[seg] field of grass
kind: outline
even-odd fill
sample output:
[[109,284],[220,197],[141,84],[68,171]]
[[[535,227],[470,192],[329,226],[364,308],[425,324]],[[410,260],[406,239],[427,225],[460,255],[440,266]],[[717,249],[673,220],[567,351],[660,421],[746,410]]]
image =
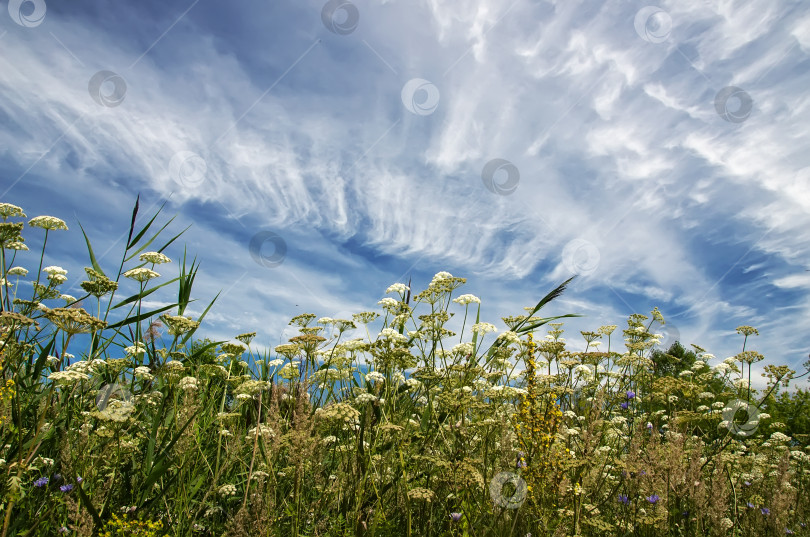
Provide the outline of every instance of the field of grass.
[[[565,291],[567,280],[522,314],[503,318],[501,329],[479,318],[480,298],[459,292],[466,280],[440,271],[423,291],[395,282],[375,312],[357,312],[352,319],[332,319],[304,313],[290,320],[301,334],[261,355],[251,345],[257,333],[243,333],[224,343],[194,338],[214,300],[196,320],[185,316],[197,270],[162,254],[178,235],[159,246],[154,217],[140,230],[135,227],[138,202],[119,267],[100,267],[89,241],[84,297],[63,295],[64,269],[42,266],[48,242],[69,231],[64,221],[47,215],[28,220],[22,208],[0,202],[0,361],[0,537],[52,535],[313,536],[741,535],[806,534],[809,437],[775,420],[776,397],[797,374],[786,366],[767,365],[767,389],[751,389],[751,365],[766,358],[745,346],[758,330],[740,325],[740,353],[721,361],[700,347],[654,350],[660,337],[649,331],[653,321],[666,322],[658,311],[631,315],[622,329],[613,324],[564,338],[563,316],[541,317],[538,312]],[[141,309],[146,296],[169,284],[177,287],[177,303],[151,311]],[[42,254],[29,254],[23,238],[34,233],[46,234]],[[138,281],[139,293],[124,298],[116,294],[123,279]],[[452,314],[464,319],[460,334],[446,328]],[[345,339],[347,329],[368,328],[365,338]],[[179,266],[177,278],[166,277],[171,262]]]

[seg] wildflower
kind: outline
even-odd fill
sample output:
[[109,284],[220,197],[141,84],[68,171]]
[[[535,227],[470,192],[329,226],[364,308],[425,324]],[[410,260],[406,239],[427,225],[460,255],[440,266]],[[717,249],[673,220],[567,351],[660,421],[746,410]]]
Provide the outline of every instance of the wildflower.
[[402,294],[411,289],[404,284],[400,283],[395,283],[388,287],[385,292],[387,294],[394,292]]
[[58,218],[50,216],[39,216],[29,220],[29,226],[42,228],[46,230],[69,230],[65,222]]
[[497,328],[490,323],[482,322],[472,325],[472,331],[476,333],[485,334],[491,332],[497,332]]
[[462,515],[463,514],[456,512],[454,512],[449,515],[453,522],[457,522],[461,519]]
[[618,496],[618,500],[625,505],[629,505],[630,502],[628,496],[624,494],[619,494]]
[[629,408],[629,404],[626,402],[624,402],[620,405],[622,409],[627,410]]
[[646,498],[651,504],[654,504],[660,499],[658,495],[654,494]]
[[76,298],[71,295],[63,294],[61,294],[59,298],[65,301],[66,305],[76,301]]
[[69,533],[70,531],[67,527],[63,526],[58,530],[58,532],[63,534],[65,533]]
[[168,333],[172,336],[176,336],[184,334],[186,332],[196,329],[200,323],[184,316],[171,316],[163,314],[160,318],[169,328]]
[[788,534],[794,534],[794,532],[788,528],[785,528],[785,533]]
[[369,382],[384,382],[386,377],[382,374],[376,371],[371,371],[373,372],[369,372],[366,376],[366,380]]
[[397,308],[400,302],[390,297],[385,297],[376,303],[381,306],[385,309],[392,310]]
[[626,395],[628,400],[632,399],[636,396],[635,392],[631,391],[627,391]]
[[42,269],[42,272],[46,272],[49,276],[58,275],[63,275],[63,276],[67,274],[66,270],[60,267],[56,266],[49,266]]
[[197,378],[190,376],[186,376],[180,380],[180,388],[185,391],[198,389]]
[[470,294],[464,294],[456,298],[452,301],[463,305],[467,305],[474,302],[480,304],[481,302],[479,298],[474,295]]
[[0,216],[5,220],[10,217],[26,217],[21,207],[8,203],[0,203]]
[[47,477],[42,477],[34,481],[34,486],[38,487],[39,488],[43,487],[49,483],[49,478]]
[[134,346],[129,346],[124,349],[126,354],[129,356],[134,356],[139,355],[144,353],[146,349],[145,345],[137,341]]
[[220,495],[225,496],[232,496],[236,494],[236,487],[231,484],[227,484],[220,487],[219,490]]
[[728,530],[732,528],[733,527],[733,523],[730,518],[724,517],[719,522],[719,526],[724,530]]
[[141,261],[145,261],[149,262],[153,264],[158,264],[169,263],[172,261],[167,256],[161,253],[157,252],[145,252],[140,254],[139,258]]
[[10,268],[7,272],[8,275],[16,276],[20,276],[24,277],[28,274],[28,270],[22,267],[12,267],[14,268]]
[[763,507],[759,509],[763,515],[766,516],[770,514],[770,512],[769,508],[765,507]]
[[137,281],[142,283],[154,278],[160,277],[160,274],[152,270],[141,267],[142,268],[137,268],[126,271],[123,276]]
[[64,493],[70,492],[73,489],[74,485],[72,484],[65,484],[67,485],[60,486],[60,490]]
[[145,366],[140,366],[135,368],[134,375],[138,378],[142,378],[146,380],[153,380],[154,376],[152,375],[149,367]]

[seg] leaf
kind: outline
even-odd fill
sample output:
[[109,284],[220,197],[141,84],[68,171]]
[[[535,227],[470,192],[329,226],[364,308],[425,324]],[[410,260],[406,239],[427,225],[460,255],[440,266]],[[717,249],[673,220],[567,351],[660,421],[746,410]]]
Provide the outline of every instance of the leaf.
[[178,304],[170,304],[170,305],[138,315],[134,315],[116,323],[108,326],[107,329],[114,329],[122,327],[134,323],[139,322],[152,316],[165,311],[176,306]]
[[[147,231],[165,205],[166,202],[164,202],[152,218],[141,231],[137,234],[135,238],[130,241],[128,240],[126,249],[127,251],[133,247],[141,238]],[[133,215],[131,231],[134,227],[135,216],[135,212],[134,210]],[[136,200],[136,211],[138,205]]]
[[99,530],[103,527],[103,523],[100,517],[98,512],[84,491],[81,485],[75,488],[82,504],[88,511],[91,515],[94,521],[95,527],[99,529]]
[[127,245],[129,245],[131,240],[134,229],[135,223],[136,218],[139,207],[139,193],[136,198],[136,202],[133,210],[129,232],[127,240]]
[[80,222],[79,223],[80,227],[85,239],[89,254],[90,259],[94,270],[102,275],[106,277],[106,276],[98,263],[96,259],[90,242],[88,237],[83,228]]
[[133,295],[113,306],[109,309],[116,309],[123,306],[137,301],[149,295],[155,291],[163,287],[171,284],[177,281],[180,278],[176,278],[171,280],[150,289],[146,289],[139,294]]

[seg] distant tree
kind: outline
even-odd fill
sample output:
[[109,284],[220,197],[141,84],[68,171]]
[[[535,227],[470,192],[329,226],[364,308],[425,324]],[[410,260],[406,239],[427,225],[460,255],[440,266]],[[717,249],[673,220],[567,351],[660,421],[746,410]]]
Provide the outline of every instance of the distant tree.
[[682,371],[691,369],[697,359],[697,355],[693,351],[685,349],[677,340],[670,347],[667,351],[655,350],[651,353],[650,358],[654,364],[654,374],[656,377],[669,376],[673,376],[677,377]]

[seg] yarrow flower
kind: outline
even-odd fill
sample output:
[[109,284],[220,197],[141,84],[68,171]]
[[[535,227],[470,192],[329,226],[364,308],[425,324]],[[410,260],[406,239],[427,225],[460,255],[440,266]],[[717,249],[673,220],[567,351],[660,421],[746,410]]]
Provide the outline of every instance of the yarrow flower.
[[28,274],[28,270],[22,267],[13,267],[7,271],[8,276],[9,275],[16,276],[20,276],[24,277]]
[[123,276],[137,281],[142,283],[154,278],[160,277],[160,274],[147,268],[142,267],[138,268],[132,269],[123,273]]
[[474,295],[470,294],[464,294],[456,298],[452,301],[463,305],[467,305],[471,303],[476,303],[480,304],[481,302],[479,298]]
[[159,252],[145,252],[139,255],[139,260],[157,264],[170,263],[172,260],[165,255]]
[[473,325],[472,327],[472,331],[477,333],[484,334],[491,332],[498,332],[497,328],[493,324],[484,322],[480,322]]
[[69,230],[65,222],[58,218],[50,216],[39,216],[29,220],[29,226],[34,227],[39,227],[48,230]]
[[21,207],[8,203],[0,203],[0,216],[4,220],[10,217],[26,217],[26,215],[23,211]]
[[388,294],[394,292],[403,294],[411,289],[404,284],[400,283],[395,283],[388,287],[385,293]]

